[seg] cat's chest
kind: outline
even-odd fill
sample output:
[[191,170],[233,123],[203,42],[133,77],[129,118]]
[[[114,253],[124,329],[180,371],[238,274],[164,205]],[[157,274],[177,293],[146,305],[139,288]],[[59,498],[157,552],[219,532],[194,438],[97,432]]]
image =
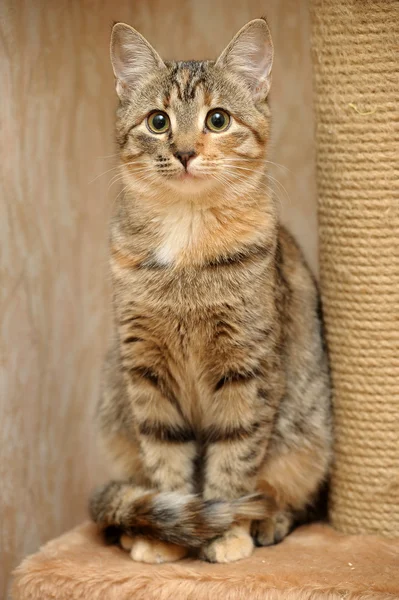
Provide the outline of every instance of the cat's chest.
[[167,266],[171,266],[177,261],[181,259],[182,255],[186,255],[197,251],[205,234],[204,214],[195,209],[187,203],[181,203],[173,206],[167,213],[162,216],[157,225],[157,241],[154,253],[155,260],[162,265]]
[[201,225],[193,214],[176,211],[176,214],[172,212],[164,221],[160,230],[159,241],[154,254],[156,261],[162,265],[167,266],[171,266],[180,258],[182,254],[192,250],[198,243],[200,237]]

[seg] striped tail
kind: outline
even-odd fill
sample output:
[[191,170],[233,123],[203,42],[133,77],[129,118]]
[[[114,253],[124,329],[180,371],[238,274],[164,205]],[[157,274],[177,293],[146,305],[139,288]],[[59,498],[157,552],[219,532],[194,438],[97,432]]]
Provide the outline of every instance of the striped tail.
[[199,496],[190,494],[185,495],[174,492],[158,492],[139,487],[125,482],[111,482],[94,493],[90,502],[90,516],[103,529],[111,528],[132,536],[140,534],[176,544],[194,548],[202,546],[206,542],[224,533],[240,520],[261,520],[271,516],[276,510],[276,504],[272,498],[260,493],[251,494],[232,501],[216,500],[203,501]]

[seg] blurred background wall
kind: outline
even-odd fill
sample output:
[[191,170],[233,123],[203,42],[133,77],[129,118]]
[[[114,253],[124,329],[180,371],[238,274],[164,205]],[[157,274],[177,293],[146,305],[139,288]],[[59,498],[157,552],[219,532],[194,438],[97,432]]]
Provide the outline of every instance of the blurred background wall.
[[36,550],[42,543],[84,519],[89,489],[104,476],[96,455],[91,422],[107,334],[109,315],[106,262],[107,219],[116,188],[108,189],[114,166],[113,115],[116,100],[108,53],[110,31],[113,20],[123,20],[139,29],[165,58],[214,58],[236,31],[251,18],[266,15],[271,26],[276,52],[271,104],[274,111],[273,151],[270,159],[286,167],[274,167],[271,173],[280,183],[274,187],[281,201],[283,217],[301,242],[314,271],[317,267],[317,250],[309,30],[307,0],[129,0],[2,0],[0,7],[0,88],[1,92],[0,233],[0,598],[5,597],[10,572],[25,555]]

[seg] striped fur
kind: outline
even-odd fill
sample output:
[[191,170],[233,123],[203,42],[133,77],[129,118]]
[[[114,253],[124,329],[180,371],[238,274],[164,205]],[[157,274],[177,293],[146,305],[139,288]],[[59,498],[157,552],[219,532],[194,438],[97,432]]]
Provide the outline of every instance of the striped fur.
[[[113,527],[133,536],[143,535],[190,547],[200,547],[203,558],[223,563],[250,555],[255,542],[264,546],[282,539],[291,529],[294,518],[313,502],[327,476],[331,454],[330,385],[320,317],[320,306],[316,285],[294,240],[279,224],[275,200],[269,188],[266,165],[270,120],[266,96],[270,80],[271,40],[266,24],[259,19],[244,27],[218,61],[164,63],[143,38],[126,25],[116,25],[111,52],[121,101],[116,122],[124,190],[117,199],[111,225],[111,269],[114,297],[115,332],[106,364],[103,391],[98,413],[101,438],[118,478],[92,495],[91,516],[103,528]],[[206,129],[206,114],[217,107],[230,113],[230,126],[221,134]],[[152,134],[145,119],[152,110],[165,110],[171,122],[169,132]],[[137,560],[149,560],[147,542],[145,559],[136,543],[131,555]],[[178,152],[191,153],[188,166],[179,161]],[[259,44],[258,52],[246,53],[248,46]],[[129,62],[144,60],[146,70]],[[135,86],[130,77],[140,71]],[[252,77],[259,71],[259,86]]]

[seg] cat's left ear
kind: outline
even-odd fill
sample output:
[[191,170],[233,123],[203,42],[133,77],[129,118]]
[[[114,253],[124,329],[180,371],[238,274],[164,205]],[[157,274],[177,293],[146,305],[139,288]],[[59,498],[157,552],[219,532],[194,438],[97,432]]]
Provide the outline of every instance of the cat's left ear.
[[236,35],[217,60],[215,66],[230,70],[240,76],[245,82],[253,94],[255,100],[260,100],[265,99],[269,92],[271,83],[271,73],[274,53],[272,40],[268,25],[264,19],[254,19],[242,28]]

